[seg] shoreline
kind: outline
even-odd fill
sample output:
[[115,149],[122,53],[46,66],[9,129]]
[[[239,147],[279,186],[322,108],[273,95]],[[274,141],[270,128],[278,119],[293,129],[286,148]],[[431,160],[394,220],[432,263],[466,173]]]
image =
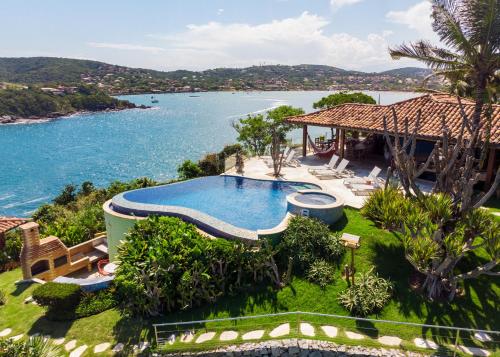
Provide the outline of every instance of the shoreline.
[[13,118],[9,115],[10,119],[3,119],[0,115],[0,126],[16,125],[37,124],[47,123],[53,121],[65,119],[69,119],[76,116],[96,113],[117,112],[126,110],[143,109],[149,109],[154,108],[149,106],[137,106],[133,107],[116,109],[108,109],[96,111],[77,111],[75,112],[55,114],[46,116],[36,116],[25,118],[21,118],[19,117]]

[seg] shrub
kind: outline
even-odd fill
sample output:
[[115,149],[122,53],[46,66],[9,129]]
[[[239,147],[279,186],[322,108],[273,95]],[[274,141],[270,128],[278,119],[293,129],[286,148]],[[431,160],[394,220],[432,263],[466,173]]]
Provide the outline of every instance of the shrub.
[[321,288],[325,288],[329,283],[333,282],[334,278],[335,268],[332,264],[327,262],[323,260],[318,260],[311,264],[308,270],[307,275],[308,280],[318,284]]
[[0,306],[3,305],[5,305],[7,301],[7,299],[6,295],[4,291],[0,290]]
[[310,265],[318,259],[322,259],[328,262],[338,262],[340,258],[345,251],[345,249],[340,240],[339,234],[332,234],[327,225],[318,220],[299,216],[292,218],[283,236],[282,245],[286,254],[293,257],[298,267],[304,271],[308,269]]
[[389,186],[385,189],[381,189],[377,190],[371,194],[360,211],[363,215],[373,221],[378,225],[386,229],[391,229],[400,228],[401,224],[401,217],[406,216],[411,208],[408,200],[406,200],[403,193],[396,187],[392,186]]
[[100,290],[96,292],[82,292],[82,296],[80,301],[78,305],[75,310],[75,314],[77,318],[85,317],[97,314],[107,310],[116,306],[117,303],[115,297],[115,288],[109,288],[104,290]]
[[120,305],[127,312],[154,316],[164,312],[187,308],[216,300],[220,296],[228,292],[233,292],[242,286],[278,276],[276,266],[272,257],[272,252],[264,242],[262,248],[256,252],[250,247],[242,243],[219,239],[210,240],[200,234],[195,226],[173,217],[151,217],[137,223],[128,235],[125,241],[118,249],[120,263],[115,280]]
[[40,305],[47,307],[47,314],[52,319],[70,319],[75,318],[75,311],[80,301],[82,294],[82,292],[79,285],[73,284],[67,284],[52,282],[48,282],[42,285],[41,285],[34,290],[32,295],[34,300]]
[[76,199],[76,195],[77,189],[75,185],[66,185],[61,193],[53,199],[53,202],[57,205],[67,205],[75,201]]
[[373,269],[365,273],[359,274],[354,285],[341,292],[338,297],[339,303],[353,314],[360,316],[365,316],[371,313],[379,311],[387,304],[391,296],[392,288],[390,281],[384,279],[375,274]]
[[11,339],[0,339],[0,356],[4,357],[57,357],[64,354],[60,347],[55,345],[48,339],[42,336],[33,336],[25,341],[14,341]]
[[180,179],[190,179],[198,177],[202,175],[202,171],[200,167],[195,163],[190,160],[186,160],[178,167],[177,171]]

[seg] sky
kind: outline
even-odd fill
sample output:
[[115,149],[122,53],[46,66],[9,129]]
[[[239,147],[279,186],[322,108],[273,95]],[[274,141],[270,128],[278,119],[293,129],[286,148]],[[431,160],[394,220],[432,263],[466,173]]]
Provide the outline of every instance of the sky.
[[186,69],[199,70],[222,67],[242,67],[264,64],[324,64],[351,70],[378,71],[407,66],[424,67],[417,62],[406,60],[392,60],[388,54],[388,47],[424,38],[438,44],[438,39],[432,31],[430,17],[431,6],[427,0],[152,0],[144,1],[124,0],[1,0],[0,7],[2,18],[2,30],[0,34],[0,57],[46,56],[91,59],[125,66],[166,70]]

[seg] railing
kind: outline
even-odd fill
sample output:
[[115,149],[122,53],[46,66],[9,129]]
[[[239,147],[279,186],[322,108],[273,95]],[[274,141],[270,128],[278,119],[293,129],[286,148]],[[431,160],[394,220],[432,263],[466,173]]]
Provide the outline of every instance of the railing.
[[[359,345],[388,348],[389,347],[377,339],[383,336],[389,336],[401,339],[399,347],[404,349],[425,351],[416,346],[415,338],[425,342],[431,349],[438,349],[440,355],[454,355],[465,352],[463,346],[498,352],[500,339],[500,331],[485,330],[469,328],[377,319],[363,318],[330,314],[296,311],[262,315],[245,316],[169,323],[153,324],[154,332],[157,345],[166,351],[184,351],[200,349],[209,350],[225,345],[246,342],[256,342],[273,339],[268,333],[281,324],[289,323],[290,332],[279,339],[300,338],[313,339],[353,345]],[[241,334],[257,329],[265,331],[261,339],[249,341],[241,340]],[[220,341],[219,333],[228,330],[238,332],[238,337],[231,341]],[[301,323],[310,323],[314,328],[315,332],[314,336],[305,335],[301,330]],[[201,343],[195,343],[198,337],[205,332],[215,332],[214,338]],[[337,337],[328,336],[322,327],[326,325],[336,327],[338,331]],[[354,331],[361,335],[361,339],[350,339],[348,335]],[[479,341],[477,334],[490,337],[490,341]]]

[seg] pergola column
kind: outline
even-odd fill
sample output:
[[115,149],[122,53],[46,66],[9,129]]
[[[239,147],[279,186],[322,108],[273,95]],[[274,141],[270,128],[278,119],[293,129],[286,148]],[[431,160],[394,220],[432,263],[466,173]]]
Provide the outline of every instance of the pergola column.
[[490,185],[493,179],[494,171],[494,166],[496,158],[496,150],[495,148],[491,148],[489,152],[488,159],[486,176],[486,180],[485,180],[487,185]]
[[340,129],[339,141],[339,155],[341,159],[343,159],[345,154],[345,129]]
[[308,129],[307,125],[303,125],[303,133],[302,142],[303,146],[302,147],[302,155],[304,158],[307,154],[307,145]]

